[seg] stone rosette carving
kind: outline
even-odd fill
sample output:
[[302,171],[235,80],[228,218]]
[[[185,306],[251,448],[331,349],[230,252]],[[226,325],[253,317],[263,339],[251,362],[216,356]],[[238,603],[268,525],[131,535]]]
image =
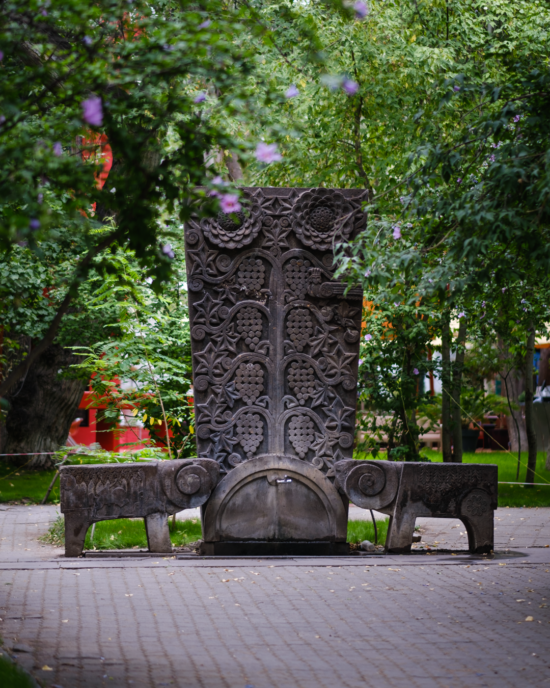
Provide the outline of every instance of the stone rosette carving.
[[293,208],[293,228],[301,242],[305,245],[317,250],[325,250],[332,249],[335,240],[345,240],[349,238],[354,228],[354,209],[342,194],[335,190],[323,189],[312,189],[303,193],[296,202]]
[[211,242],[225,249],[234,249],[243,247],[251,243],[260,232],[262,225],[262,214],[261,209],[254,199],[245,195],[242,202],[243,210],[236,213],[225,213],[221,210],[215,218],[204,218],[200,224],[207,239]]

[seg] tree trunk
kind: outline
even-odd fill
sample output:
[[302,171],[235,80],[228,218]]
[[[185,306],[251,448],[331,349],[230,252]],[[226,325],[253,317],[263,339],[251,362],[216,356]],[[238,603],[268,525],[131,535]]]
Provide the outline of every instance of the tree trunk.
[[[520,449],[525,450],[527,446],[527,438],[522,408],[512,411],[512,415],[507,415],[507,425],[510,441],[510,448],[512,452],[518,452]],[[501,376],[504,382],[503,389],[512,402],[518,403],[519,396],[524,389],[524,381],[517,372],[513,370],[509,372],[503,372]],[[518,434],[518,426],[519,428],[519,437]]]
[[[67,372],[68,367],[81,359],[70,350],[57,345],[50,345],[30,367],[24,380],[12,390],[6,398],[11,406],[0,432],[0,453],[11,454],[26,454],[32,452],[54,452],[66,443],[71,425],[76,415],[79,403],[87,385],[86,381],[61,377],[60,372]],[[16,464],[32,468],[47,468],[51,466],[51,457],[47,455],[33,457],[25,456],[13,457]]]
[[537,442],[534,424],[533,407],[533,400],[534,396],[533,387],[533,366],[535,335],[535,329],[531,323],[527,340],[527,350],[525,364],[525,419],[528,447],[528,459],[525,486],[534,482],[537,456]]
[[462,442],[462,417],[460,404],[461,396],[462,377],[464,365],[465,351],[465,345],[467,329],[466,318],[461,318],[458,333],[456,358],[453,366],[452,385],[452,406],[451,410],[452,420],[453,456],[453,461],[461,464],[463,451]]
[[450,318],[450,314],[447,310],[442,317],[442,400],[442,449],[444,462],[452,462],[451,435],[451,410],[450,406],[451,400],[451,365],[450,361],[451,341]]

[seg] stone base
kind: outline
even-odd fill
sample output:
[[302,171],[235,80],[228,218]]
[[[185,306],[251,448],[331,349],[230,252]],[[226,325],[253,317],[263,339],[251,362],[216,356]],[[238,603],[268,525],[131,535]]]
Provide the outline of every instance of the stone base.
[[349,544],[344,542],[300,541],[227,541],[219,542],[202,542],[199,553],[206,556],[271,556],[275,555],[296,556],[321,556],[346,555],[350,553]]

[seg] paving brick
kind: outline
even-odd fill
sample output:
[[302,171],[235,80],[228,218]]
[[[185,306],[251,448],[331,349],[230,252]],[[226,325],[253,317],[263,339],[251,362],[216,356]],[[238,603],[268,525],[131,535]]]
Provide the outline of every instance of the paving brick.
[[[547,653],[550,638],[550,552],[546,548],[550,509],[499,510],[503,547],[519,549],[499,559],[422,555],[336,559],[194,560],[159,559],[67,561],[54,549],[40,547],[35,538],[55,516],[52,510],[26,507],[0,511],[0,560],[0,632],[7,647],[19,642],[33,649],[21,660],[45,684],[72,688],[108,686],[202,688],[309,688],[360,687],[424,688],[550,686],[550,660]],[[423,533],[447,547],[460,541],[453,523],[431,519]],[[52,672],[40,670],[46,664]]]

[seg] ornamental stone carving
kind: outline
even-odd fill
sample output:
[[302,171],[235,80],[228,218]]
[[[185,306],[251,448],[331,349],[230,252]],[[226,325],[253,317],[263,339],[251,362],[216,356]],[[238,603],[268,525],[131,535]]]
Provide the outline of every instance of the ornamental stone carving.
[[353,237],[365,224],[363,206],[368,198],[364,190],[294,189],[249,189],[244,189],[244,212],[201,221],[190,219],[185,228],[198,445],[198,455],[218,461],[222,475],[259,454],[277,453],[303,460],[331,477],[333,461],[352,456],[359,342],[361,290],[356,288],[350,298],[346,285],[334,280],[333,243]]
[[262,219],[261,209],[254,199],[244,190],[243,211],[227,214],[221,212],[214,218],[203,219],[200,224],[202,231],[211,243],[227,249],[236,249],[250,244],[256,237],[261,229]]
[[293,228],[302,243],[317,250],[325,250],[332,249],[335,243],[347,240],[351,235],[354,229],[355,215],[353,207],[342,193],[327,189],[311,189],[302,194],[293,208]]

